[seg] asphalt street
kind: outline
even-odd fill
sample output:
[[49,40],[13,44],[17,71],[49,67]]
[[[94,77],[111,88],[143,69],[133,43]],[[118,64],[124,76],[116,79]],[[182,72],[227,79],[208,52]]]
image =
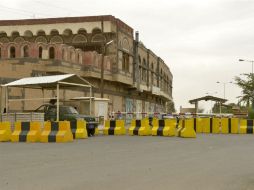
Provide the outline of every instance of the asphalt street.
[[82,190],[86,189],[91,190],[100,190],[104,189],[115,190],[139,190],[143,189],[148,190],[186,190],[254,190],[254,135],[211,135],[199,134],[196,139],[186,139],[175,137],[160,137],[120,136],[99,136],[81,140],[76,140],[72,143],[0,143],[0,190]]

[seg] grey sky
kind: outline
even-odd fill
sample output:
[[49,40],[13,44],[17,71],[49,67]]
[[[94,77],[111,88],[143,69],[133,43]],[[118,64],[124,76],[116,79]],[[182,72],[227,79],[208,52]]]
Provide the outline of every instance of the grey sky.
[[[64,0],[1,0],[0,5],[0,19],[11,19],[70,16],[83,16],[111,14],[125,22],[140,33],[140,40],[150,49],[164,60],[170,68],[174,76],[173,83],[173,94],[177,110],[181,104],[184,107],[190,106],[187,100],[211,93],[218,92],[216,96],[223,97],[223,84],[217,84],[216,81],[226,82],[233,81],[234,76],[244,73],[251,72],[251,63],[245,62],[238,62],[238,58],[247,59],[254,59],[254,0],[248,0],[174,0],[129,0],[125,1],[113,0],[74,0],[70,1]],[[236,97],[240,95],[240,89],[233,84],[226,84],[226,97],[231,102],[237,102]],[[210,103],[203,102],[201,106],[207,109],[210,107]]]

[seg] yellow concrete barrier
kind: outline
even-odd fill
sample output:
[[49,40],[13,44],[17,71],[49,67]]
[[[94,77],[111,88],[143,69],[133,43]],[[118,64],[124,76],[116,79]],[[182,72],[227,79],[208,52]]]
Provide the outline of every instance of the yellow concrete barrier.
[[0,122],[0,142],[3,142],[10,141],[11,137],[11,126],[10,122]]
[[220,133],[220,118],[202,118],[202,124],[201,124],[203,127],[203,133],[212,133],[216,134]]
[[175,136],[179,136],[181,130],[183,130],[184,126],[184,118],[179,118],[178,120],[177,129],[175,133]]
[[131,125],[129,129],[129,135],[137,135],[144,136],[151,135],[151,129],[149,123],[149,121],[146,117],[145,119],[139,120],[135,120],[135,119],[131,121]]
[[251,120],[247,119],[249,120],[243,119],[241,120],[240,121],[240,128],[239,133],[242,134],[253,134],[253,122],[254,124],[253,120]]
[[212,118],[201,118],[202,132],[205,133],[211,133],[212,129],[212,127],[210,126],[212,123]]
[[99,131],[98,126],[95,127],[95,131],[94,135],[99,135]]
[[155,136],[175,136],[176,124],[176,119],[167,119],[163,120],[163,119],[161,120],[153,120],[152,135]]
[[14,142],[37,142],[40,140],[40,136],[41,130],[40,132],[41,127],[41,123],[39,122],[33,121],[31,122],[16,122],[15,125],[15,129],[11,135],[11,141]]
[[193,118],[188,118],[187,120],[187,118],[183,120],[183,124],[182,128],[178,130],[178,135],[179,137],[190,138],[196,138],[196,133],[194,129],[194,122]]
[[202,118],[194,118],[194,129],[196,133],[202,133],[203,131],[203,122]]
[[69,142],[73,141],[73,137],[70,126],[70,122],[68,121],[64,121],[54,122],[46,121],[44,125],[44,129],[41,135],[40,141],[43,142]]
[[183,120],[183,118],[179,118],[177,124],[177,129],[183,128],[182,127],[184,118]]
[[220,132],[220,118],[212,118],[212,126],[211,124],[212,128],[212,133],[215,134],[219,134]]
[[105,124],[103,131],[103,134],[106,135],[124,135],[126,134],[126,130],[124,124],[124,120],[107,120],[106,119]]
[[237,118],[221,118],[221,133],[223,134],[227,134],[229,133],[233,134],[237,134],[238,132],[239,119]]
[[73,138],[76,139],[81,139],[88,138],[86,127],[86,121],[84,120],[74,120],[76,121],[71,121],[70,123],[71,129],[72,135],[73,133]]

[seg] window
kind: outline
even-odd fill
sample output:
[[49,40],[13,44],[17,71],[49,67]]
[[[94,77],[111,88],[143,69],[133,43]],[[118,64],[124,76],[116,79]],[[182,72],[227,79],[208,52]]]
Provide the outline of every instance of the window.
[[63,48],[62,53],[62,60],[65,60],[65,50]]
[[147,69],[146,61],[147,60],[143,59],[143,66],[142,79],[143,81],[147,81],[147,74],[146,71],[147,73],[146,67]]
[[23,57],[29,57],[29,49],[27,45],[23,47]]
[[70,52],[69,56],[70,54],[69,61],[70,62],[74,61],[73,60],[73,52]]
[[50,47],[49,50],[49,59],[54,59],[55,57],[55,51],[54,47]]
[[11,47],[10,48],[10,55],[9,53],[10,57],[9,55],[10,58],[15,58],[16,56],[16,51],[14,46],[13,46]]
[[72,52],[71,61],[71,62],[75,63],[75,57],[76,59],[75,52]]
[[143,67],[139,66],[139,81],[141,77],[141,80],[143,80],[142,75],[143,77],[142,72],[142,68]]
[[41,60],[42,56],[42,51],[43,51],[42,47],[39,47],[39,57]]
[[78,63],[81,64],[82,64],[82,56],[79,52],[78,54]]
[[122,70],[128,72],[129,72],[129,55],[127,53],[123,53],[123,57]]

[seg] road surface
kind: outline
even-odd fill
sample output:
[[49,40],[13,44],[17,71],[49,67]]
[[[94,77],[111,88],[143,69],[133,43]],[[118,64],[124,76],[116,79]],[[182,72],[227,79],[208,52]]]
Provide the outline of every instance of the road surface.
[[114,190],[185,190],[254,190],[254,135],[211,135],[199,134],[196,139],[186,139],[175,137],[154,137],[124,136],[99,136],[81,140],[76,140],[72,143],[0,143],[0,190],[85,190],[101,190],[105,189]]

